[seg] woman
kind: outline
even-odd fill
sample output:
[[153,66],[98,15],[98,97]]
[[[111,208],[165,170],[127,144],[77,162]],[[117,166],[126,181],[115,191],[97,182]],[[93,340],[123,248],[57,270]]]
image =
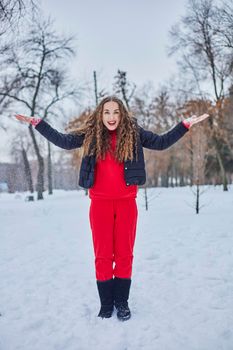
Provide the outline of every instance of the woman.
[[117,316],[119,320],[128,320],[131,316],[128,301],[131,282],[134,244],[135,240],[138,211],[136,201],[138,186],[145,184],[146,178],[143,147],[158,150],[166,149],[175,143],[195,124],[207,118],[209,114],[204,114],[198,117],[193,116],[180,122],[165,134],[160,135],[144,129],[138,125],[137,120],[128,111],[121,100],[114,95],[103,99],[87,119],[83,126],[67,134],[60,133],[42,119],[20,115],[16,115],[16,119],[30,123],[48,140],[59,147],[66,149],[73,149],[83,147],[83,154],[79,177],[79,186],[89,189],[90,204],[89,217],[92,234],[95,257],[95,266],[96,280],[101,306],[98,316],[104,318],[111,318],[115,306],[117,310]]

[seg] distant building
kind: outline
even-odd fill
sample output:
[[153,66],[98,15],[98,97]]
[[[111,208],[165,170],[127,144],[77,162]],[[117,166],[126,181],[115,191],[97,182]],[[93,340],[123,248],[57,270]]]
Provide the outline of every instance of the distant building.
[[[28,187],[24,170],[23,163],[0,163],[0,192],[8,192],[10,193],[27,191]],[[79,170],[72,166],[71,161],[63,157],[63,160],[53,164],[52,170],[52,174],[53,188],[56,189],[72,190],[79,189],[78,182]],[[34,188],[36,190],[38,164],[36,160],[32,160],[30,163]],[[45,166],[44,187],[46,191],[48,187],[47,162],[45,158]]]
[[6,184],[2,186],[4,187],[7,192],[12,193],[16,192],[17,191],[24,191],[28,188],[25,182],[25,178],[23,169],[21,165],[20,164],[4,163],[0,163],[0,184]]
[[0,192],[8,192],[9,189],[8,188],[7,182],[0,182]]

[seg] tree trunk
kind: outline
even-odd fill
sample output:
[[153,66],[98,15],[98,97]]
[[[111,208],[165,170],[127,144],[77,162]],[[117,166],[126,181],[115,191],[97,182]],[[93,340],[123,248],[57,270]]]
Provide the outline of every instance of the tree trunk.
[[40,156],[39,155],[38,162],[38,166],[37,183],[37,199],[39,200],[43,199],[44,183],[44,161],[42,157]]
[[174,173],[175,179],[175,186],[178,187],[178,172],[176,166],[175,168],[175,175]]
[[180,175],[180,187],[181,187],[185,186],[184,177],[183,171]]
[[23,147],[22,151],[22,155],[23,159],[24,167],[25,174],[28,187],[28,190],[32,193],[34,192],[32,178],[31,170],[27,155],[26,151]]
[[144,190],[145,198],[145,202],[146,210],[148,210],[148,202],[147,191],[147,187],[145,187]]
[[[227,182],[227,178],[225,169],[223,161],[221,154],[220,147],[217,136],[216,136],[214,132],[213,139],[213,140],[216,152],[217,158],[219,165],[221,173],[223,188],[224,191],[228,191]],[[210,117],[208,120],[211,129],[213,129],[213,122]]]
[[193,146],[192,137],[190,137],[190,185],[193,186],[194,182],[194,176],[193,161]]
[[199,212],[199,202],[200,198],[198,197],[200,197],[199,188],[199,180],[197,180],[197,184],[196,199],[196,214],[200,213]]
[[52,168],[51,151],[51,146],[49,141],[47,142],[48,146],[48,195],[53,194],[52,177]]
[[227,178],[226,173],[223,162],[220,152],[218,148],[217,142],[215,142],[215,146],[217,157],[217,158],[220,168],[222,180],[223,188],[224,191],[228,191],[227,182]]
[[44,162],[43,158],[40,153],[40,152],[35,136],[32,125],[29,125],[29,132],[33,142],[33,144],[38,161],[38,165],[37,184],[37,199],[39,200],[43,199],[44,183]]
[[166,174],[162,174],[161,177],[161,187],[167,187],[169,186],[168,181],[169,183],[169,173],[168,170]]

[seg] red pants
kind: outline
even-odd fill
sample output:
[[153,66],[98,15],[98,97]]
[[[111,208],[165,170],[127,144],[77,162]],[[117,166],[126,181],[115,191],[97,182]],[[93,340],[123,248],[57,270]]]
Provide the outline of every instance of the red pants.
[[110,279],[114,276],[121,278],[131,278],[133,257],[133,249],[135,240],[138,212],[137,207],[136,198],[124,198],[120,199],[92,199],[91,201],[89,213],[90,224],[92,232],[93,243],[95,256],[95,262],[96,280],[106,280]]

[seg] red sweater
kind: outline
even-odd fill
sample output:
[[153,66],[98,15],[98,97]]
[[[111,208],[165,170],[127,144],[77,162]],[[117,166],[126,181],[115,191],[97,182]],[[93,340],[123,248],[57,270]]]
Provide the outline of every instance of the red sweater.
[[[104,160],[99,160],[96,162],[95,169],[94,185],[89,190],[89,197],[94,199],[108,199],[131,198],[137,198],[138,185],[133,185],[127,186],[124,177],[124,162],[118,162],[108,151]],[[114,151],[116,144],[116,130],[110,131],[109,132],[111,136],[111,146]]]

